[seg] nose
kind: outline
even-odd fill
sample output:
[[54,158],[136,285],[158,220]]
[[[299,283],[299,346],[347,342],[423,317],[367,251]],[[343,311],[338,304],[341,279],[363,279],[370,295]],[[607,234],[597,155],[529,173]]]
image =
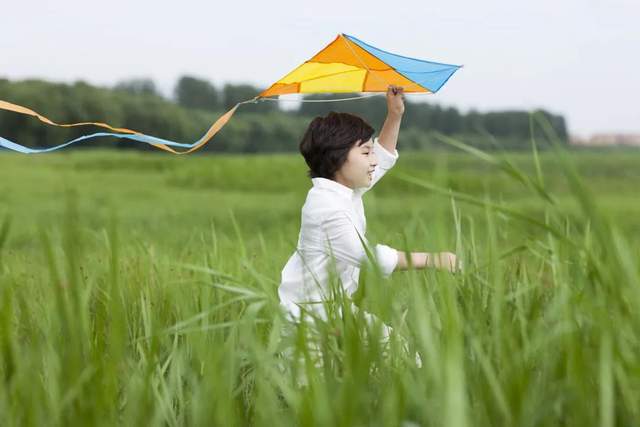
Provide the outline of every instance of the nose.
[[372,167],[376,167],[378,163],[377,157],[375,153],[373,152],[372,151],[370,158],[370,164]]

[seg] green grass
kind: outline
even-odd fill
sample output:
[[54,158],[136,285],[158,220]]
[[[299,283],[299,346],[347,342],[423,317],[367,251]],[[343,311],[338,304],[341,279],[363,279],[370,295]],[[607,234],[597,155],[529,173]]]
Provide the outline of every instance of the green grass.
[[[279,314],[276,290],[281,269],[296,245],[302,203],[310,184],[301,156],[176,156],[79,150],[39,156],[0,155],[0,425],[392,425],[459,426],[636,425],[640,419],[640,315],[639,214],[640,152],[571,153],[568,160],[553,150],[541,153],[539,166],[531,154],[486,155],[462,151],[410,153],[401,149],[398,165],[365,199],[369,238],[402,249],[427,251],[456,250],[465,261],[465,271],[455,276],[433,271],[395,272],[388,281],[365,269],[356,302],[384,319],[396,331],[387,350],[378,345],[377,332],[357,315],[336,319],[309,332],[287,326]],[[322,364],[313,359],[313,348],[321,348]],[[422,355],[423,367],[414,365],[415,351]]]

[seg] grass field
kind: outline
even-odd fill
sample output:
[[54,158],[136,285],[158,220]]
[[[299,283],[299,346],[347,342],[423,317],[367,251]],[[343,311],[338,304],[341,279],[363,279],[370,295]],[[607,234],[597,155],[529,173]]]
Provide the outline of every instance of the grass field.
[[[566,156],[551,150],[536,157],[530,153],[487,155],[465,151],[405,152],[400,145],[398,165],[365,198],[369,239],[401,249],[427,251],[454,250],[464,259],[465,272],[455,275],[431,271],[396,272],[385,281],[372,270],[363,270],[357,303],[383,318],[396,331],[387,350],[378,346],[377,331],[356,315],[334,320],[308,334],[303,327],[286,336],[276,292],[281,269],[296,245],[301,207],[310,184],[300,155],[220,156],[182,156],[80,150],[40,156],[0,155],[0,425],[385,425],[463,426],[636,425],[640,422],[640,196],[640,152],[574,152]],[[322,348],[322,363],[313,360],[312,346]],[[422,368],[413,363],[416,350],[422,356]],[[281,356],[289,348],[295,357]]]

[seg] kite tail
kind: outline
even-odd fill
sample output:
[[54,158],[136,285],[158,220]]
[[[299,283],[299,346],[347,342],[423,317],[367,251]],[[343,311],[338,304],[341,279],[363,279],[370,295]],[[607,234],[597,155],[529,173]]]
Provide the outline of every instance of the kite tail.
[[210,140],[223,128],[233,115],[237,108],[243,103],[238,103],[230,110],[223,115],[214,123],[200,140],[192,144],[192,146],[186,151],[180,152],[176,151],[168,146],[174,144],[152,144],[153,146],[175,154],[188,154],[197,150],[206,144]]
[[[146,143],[155,147],[176,154],[186,154],[194,152],[203,146],[215,136],[226,124],[231,118],[239,106],[246,103],[253,103],[257,101],[257,97],[250,100],[240,102],[220,117],[198,141],[190,144],[180,143],[155,137],[131,129],[113,127],[107,124],[99,122],[87,122],[68,124],[58,124],[34,111],[24,107],[1,100],[0,101],[0,109],[6,110],[35,117],[47,124],[60,127],[71,127],[92,125],[109,129],[118,133],[106,132],[101,132],[83,136],[59,145],[47,148],[39,149],[33,149],[21,145],[4,138],[0,137],[0,147],[26,154],[36,154],[54,151],[78,142],[99,137],[114,137],[132,140],[139,142]],[[170,147],[175,147],[186,148],[186,151],[177,151]]]
[[139,132],[124,128],[116,128],[104,123],[98,122],[87,122],[68,124],[58,124],[34,111],[22,106],[14,104],[1,100],[0,101],[0,109],[3,109],[21,114],[33,116],[37,118],[41,121],[47,124],[60,127],[75,127],[80,126],[93,125],[109,129],[115,131],[115,132],[135,134]]

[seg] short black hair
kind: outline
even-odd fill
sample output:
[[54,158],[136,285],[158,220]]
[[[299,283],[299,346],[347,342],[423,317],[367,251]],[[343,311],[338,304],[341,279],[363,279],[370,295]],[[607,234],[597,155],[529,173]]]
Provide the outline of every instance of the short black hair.
[[331,111],[324,117],[315,117],[310,123],[299,145],[300,151],[309,167],[308,176],[312,178],[318,177],[333,179],[335,174],[347,160],[348,153],[355,144],[361,145],[367,142],[374,133],[374,128],[361,118],[349,113],[340,113]]

